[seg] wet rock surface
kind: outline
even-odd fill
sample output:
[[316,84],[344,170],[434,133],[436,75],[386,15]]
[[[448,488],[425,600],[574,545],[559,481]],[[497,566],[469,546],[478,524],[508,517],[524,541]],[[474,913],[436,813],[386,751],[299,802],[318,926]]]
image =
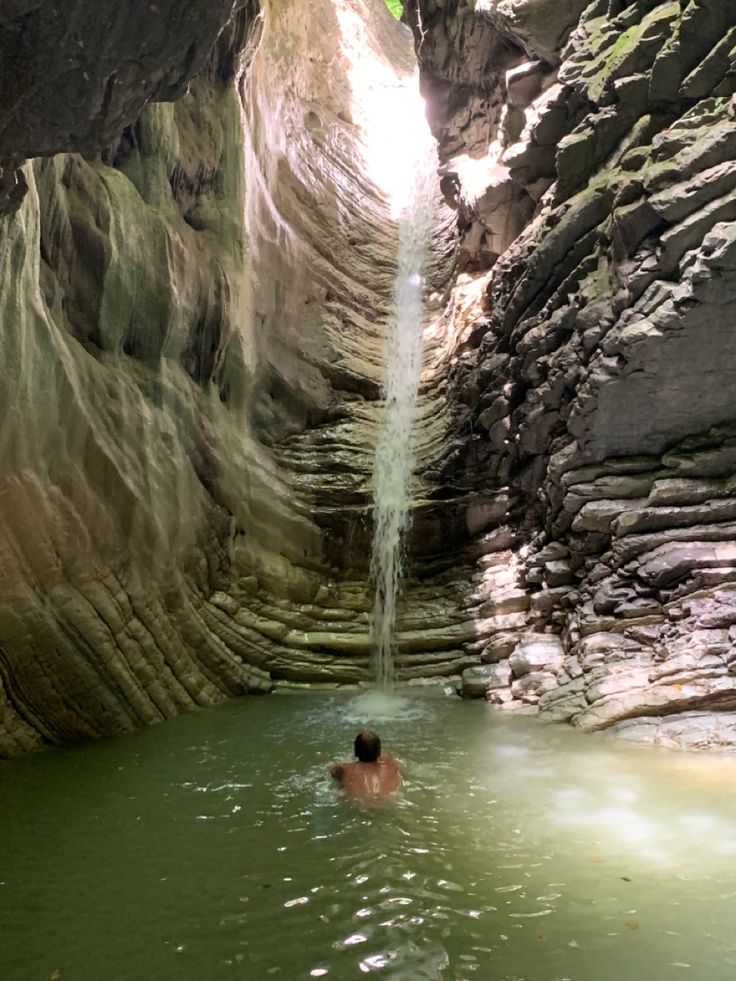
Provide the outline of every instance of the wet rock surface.
[[[0,756],[37,746],[120,732],[232,696],[281,684],[350,685],[370,678],[366,530],[381,374],[381,329],[391,295],[398,233],[387,193],[355,165],[368,154],[365,119],[348,77],[351,44],[372,52],[372,70],[395,86],[414,72],[411,36],[383,7],[351,1],[257,9],[240,5],[213,48],[218,28],[205,41],[217,4],[200,21],[190,74],[197,72],[200,42],[209,61],[184,94],[187,78],[166,63],[167,48],[187,58],[175,31],[162,42],[155,93],[129,80],[125,99],[103,121],[76,104],[81,126],[64,143],[62,111],[49,126],[29,116],[25,123],[46,132],[48,143],[33,142],[20,125],[14,131],[21,154],[77,149],[24,164],[21,176],[28,190],[0,227],[2,354],[3,451],[0,628]],[[399,647],[400,669],[406,678],[458,673],[479,658],[464,647],[476,634],[457,598],[468,589],[462,580],[440,607],[419,589]],[[445,275],[441,246],[435,258],[437,276]],[[186,4],[171,23],[189,24]],[[99,72],[106,71],[107,48],[100,52]],[[146,52],[153,37],[137,37]]]
[[[450,56],[459,18],[466,38],[493,38],[522,50],[490,83],[497,127],[478,140],[473,96],[451,78],[453,113],[436,127],[460,224],[468,267],[491,269],[473,276],[486,304],[458,351],[449,386],[458,428],[473,435],[448,456],[448,466],[466,482],[493,480],[509,503],[510,522],[525,542],[519,582],[530,595],[529,624],[558,638],[562,657],[555,669],[523,663],[523,644],[499,648],[515,674],[508,699],[488,688],[489,700],[508,706],[535,696],[544,715],[590,729],[613,728],[629,737],[692,746],[732,745],[730,711],[736,694],[730,667],[736,630],[734,601],[734,338],[729,310],[736,277],[732,254],[736,226],[731,191],[736,172],[733,48],[736,12],[716,2],[553,4],[561,32],[555,43],[533,29],[533,3],[465,6],[424,0],[413,23],[428,95]],[[488,242],[483,201],[463,153],[481,169],[513,181],[522,229],[498,258]],[[523,191],[536,203],[528,220],[518,207]]]
[[51,155],[64,151],[94,154],[116,138],[125,126],[132,124],[148,101],[171,101],[183,97],[192,78],[204,69],[212,48],[225,25],[246,8],[256,9],[251,0],[218,0],[204,5],[192,2],[125,0],[100,10],[100,5],[86,0],[57,3],[46,0],[2,0],[0,10],[0,215],[17,209],[27,186],[18,168],[25,158]]
[[[140,5],[122,4],[102,46],[81,2],[66,9],[57,49],[49,54],[43,3],[0,3],[1,48],[21,53],[30,83],[6,60],[9,98],[24,82],[28,111],[5,113],[0,133],[0,222],[3,442],[0,628],[0,754],[126,730],[243,692],[288,685],[359,685],[370,677],[370,590],[367,585],[372,459],[380,410],[382,335],[395,269],[397,228],[389,197],[362,168],[370,156],[355,57],[396,80],[412,72],[411,39],[377,0],[210,4],[193,29],[192,5],[145,5],[138,37],[118,36]],[[443,195],[429,280],[432,294],[416,439],[418,470],[409,553],[411,575],[400,602],[395,664],[403,681],[450,677],[465,696],[632,739],[697,748],[732,747],[736,684],[736,355],[732,313],[736,281],[735,13],[721,1],[583,0],[423,0],[407,9],[440,156]]]

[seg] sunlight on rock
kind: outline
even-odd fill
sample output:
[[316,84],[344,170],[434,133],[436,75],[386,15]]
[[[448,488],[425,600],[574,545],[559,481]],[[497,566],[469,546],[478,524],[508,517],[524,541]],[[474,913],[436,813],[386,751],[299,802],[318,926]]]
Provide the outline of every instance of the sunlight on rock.
[[[435,144],[426,119],[424,99],[420,96],[418,70],[409,71],[399,79],[386,62],[384,55],[374,48],[364,20],[352,4],[343,0],[337,0],[335,10],[342,36],[343,49],[349,61],[347,72],[352,92],[351,114],[353,122],[363,130],[362,156],[366,174],[389,198],[392,217],[397,218],[411,194],[415,173],[406,164],[416,158],[418,147],[430,147]],[[394,26],[394,31],[407,33],[409,29],[398,23]]]
[[497,144],[492,144],[489,148],[488,153],[482,157],[471,157],[467,155],[462,155],[451,159],[446,166],[446,170],[457,174],[461,183],[462,192],[468,203],[473,204],[486,193],[488,188],[508,179],[508,168],[498,163],[502,148]]
[[6,0],[0,7],[0,770],[2,981],[270,979],[379,977],[388,981],[666,981],[685,972],[698,981],[734,981],[736,872],[736,3],[719,0]]

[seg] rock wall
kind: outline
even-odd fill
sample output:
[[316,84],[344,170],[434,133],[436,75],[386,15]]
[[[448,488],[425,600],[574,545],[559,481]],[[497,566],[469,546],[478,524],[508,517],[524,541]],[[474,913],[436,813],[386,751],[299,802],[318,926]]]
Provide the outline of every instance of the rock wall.
[[404,680],[463,674],[463,690],[504,707],[669,744],[718,745],[734,740],[736,603],[736,407],[730,301],[736,287],[735,14],[718,1],[426,0],[406,5],[413,36],[376,0],[229,0],[207,6],[127,0],[103,32],[84,0],[56,12],[42,0],[0,2],[0,40],[8,99],[0,134],[0,359],[2,473],[0,480],[0,754],[122,731],[238,694],[285,684],[332,685],[364,681],[370,676],[368,557],[372,460],[381,408],[383,337],[396,264],[397,106],[413,94],[414,46],[439,152],[445,205],[438,210],[416,439],[418,468],[409,551],[412,576],[401,599],[396,664]]
[[[47,67],[51,84],[15,128],[8,116],[1,143],[14,165],[29,154],[46,154],[21,166],[0,228],[2,465],[0,480],[0,754],[126,730],[247,691],[269,691],[274,684],[336,684],[369,678],[369,591],[366,585],[372,455],[380,409],[383,333],[393,285],[398,235],[389,186],[392,146],[375,144],[375,127],[389,102],[417,91],[411,34],[379,2],[272,0],[259,11],[254,4],[210,5],[208,17],[195,25],[189,8],[127,6],[103,47],[83,3],[66,12],[57,57]],[[407,625],[401,666],[408,676],[452,671],[471,662],[454,639],[469,632],[464,611],[450,600],[434,646]],[[6,11],[4,45],[22,43],[29,72],[42,64],[48,35],[43,3]],[[432,276],[442,288],[449,278],[450,214],[440,213]],[[83,90],[74,120],[69,113],[67,87]],[[149,26],[152,10],[172,31],[163,38]],[[75,49],[100,55],[91,70]],[[419,591],[417,602],[433,608],[433,595]]]
[[132,122],[148,101],[171,101],[184,95],[190,80],[204,67],[212,47],[226,22],[234,22],[237,12],[252,6],[251,0],[213,0],[204,7],[193,0],[157,0],[122,0],[102,16],[95,0],[71,0],[59,5],[43,0],[0,0],[0,110],[0,214],[13,212],[19,205],[28,186],[19,165],[23,159],[66,151],[93,153],[118,136],[124,126]]
[[[530,618],[507,665],[469,671],[465,688],[511,708],[537,703],[544,715],[589,729],[612,728],[629,738],[695,745],[734,741],[726,712],[736,707],[736,545],[735,338],[730,310],[736,283],[736,162],[736,10],[714,0],[608,2],[452,2],[423,1],[408,8],[444,165],[444,189],[458,213],[465,292],[474,289],[485,305],[481,317],[462,317],[456,333],[462,338],[447,388],[458,436],[445,468],[472,486],[493,481],[520,542],[518,587],[530,597]],[[493,73],[481,59],[494,50]],[[459,49],[475,53],[460,61]]]
[[234,329],[246,306],[241,220],[243,187],[240,110],[235,92],[218,73],[215,56],[209,72],[197,78],[188,97],[176,104],[151,104],[114,145],[100,157],[61,154],[24,165],[23,174],[28,190],[19,209],[2,227],[2,460],[2,601],[0,605],[0,748],[4,754],[47,741],[65,741],[132,728],[264,683],[264,674],[242,665],[211,631],[198,608],[226,554],[229,518],[216,487],[218,457],[235,438],[226,391],[243,372],[242,342]]

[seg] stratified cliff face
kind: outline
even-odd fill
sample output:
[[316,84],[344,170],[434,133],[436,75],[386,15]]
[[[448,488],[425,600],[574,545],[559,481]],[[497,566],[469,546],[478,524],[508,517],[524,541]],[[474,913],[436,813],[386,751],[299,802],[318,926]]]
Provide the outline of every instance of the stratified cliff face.
[[[697,745],[734,740],[730,711],[736,707],[736,340],[731,313],[736,280],[736,10],[715,0],[568,3],[489,0],[472,4],[422,0],[413,19],[424,86],[444,162],[446,193],[456,206],[464,238],[460,253],[466,285],[484,298],[485,312],[456,328],[466,332],[448,387],[458,438],[445,470],[473,487],[493,480],[500,496],[509,495],[508,524],[523,542],[518,585],[531,596],[529,627],[506,662],[466,674],[466,690],[512,706],[517,700],[539,706],[545,715],[591,729],[613,727],[626,736]],[[483,659],[497,661],[498,644]]]
[[[213,4],[195,24],[194,7],[128,4],[104,36],[82,3],[65,12],[58,50],[44,63],[49,27],[43,3],[7,12],[5,43],[23,47],[23,63],[39,84],[25,92],[31,109],[16,125],[6,116],[1,145],[15,165],[26,155],[76,149],[23,164],[0,225],[2,464],[0,479],[0,756],[39,745],[122,731],[280,681],[337,683],[369,678],[369,592],[366,587],[371,475],[383,368],[383,330],[395,274],[398,237],[390,184],[396,127],[386,127],[386,108],[418,94],[411,35],[379,2],[274,0],[264,5]],[[432,274],[442,286],[447,279],[446,240],[440,235]],[[414,635],[410,642],[419,675],[435,660]],[[84,96],[70,110],[69,86]],[[442,656],[440,670],[453,671],[452,656]]]
[[64,151],[93,153],[118,136],[124,126],[133,121],[149,100],[168,101],[184,96],[191,78],[204,68],[212,46],[226,23],[242,8],[252,7],[251,0],[213,0],[204,5],[193,0],[122,0],[102,10],[94,0],[69,0],[61,5],[39,0],[0,0],[0,214],[17,209],[28,185],[18,165],[27,157],[45,156]]
[[16,213],[2,222],[2,310],[0,401],[3,407],[0,546],[3,583],[0,611],[0,752],[10,753],[46,740],[63,741],[129,728],[265,683],[263,673],[242,666],[210,630],[197,608],[226,552],[229,518],[214,488],[217,463],[234,431],[231,388],[244,376],[242,342],[235,328],[247,309],[242,225],[243,177],[240,105],[228,77],[229,34],[181,103],[150,105],[100,157],[61,154],[24,165],[23,176],[28,189]]
[[367,585],[372,459],[380,416],[384,331],[396,267],[401,179],[402,106],[415,97],[415,45],[440,159],[445,207],[438,210],[416,440],[418,471],[409,550],[412,574],[399,610],[397,667],[402,678],[463,674],[463,689],[511,710],[537,706],[550,718],[688,746],[729,742],[736,702],[736,422],[734,336],[728,309],[736,284],[736,68],[736,14],[720,1],[426,0],[406,5],[415,41],[378,0],[226,0],[209,4],[127,1],[102,20],[86,0],[58,7],[41,0],[0,1],[0,46],[6,103],[0,130],[0,450],[0,754],[129,729],[234,695],[282,684],[335,684],[368,679],[370,590]]

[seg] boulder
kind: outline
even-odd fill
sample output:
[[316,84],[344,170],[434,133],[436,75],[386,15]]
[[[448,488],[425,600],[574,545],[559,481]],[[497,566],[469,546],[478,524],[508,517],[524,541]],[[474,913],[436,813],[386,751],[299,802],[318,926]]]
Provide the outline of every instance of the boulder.
[[497,663],[471,667],[462,672],[462,696],[475,698],[484,696],[491,690],[507,688],[511,680],[511,671],[507,663]]
[[561,641],[558,636],[547,634],[529,634],[518,644],[509,660],[511,670],[515,678],[519,678],[532,672],[538,672],[546,669],[553,672],[562,668],[564,653]]
[[481,656],[481,661],[485,664],[489,664],[501,661],[509,656],[514,650],[518,642],[518,634],[510,632],[502,631],[491,636],[488,642],[483,649]]
[[511,692],[513,697],[529,704],[536,704],[542,696],[558,687],[559,683],[555,674],[547,671],[534,671],[514,680],[511,686]]

